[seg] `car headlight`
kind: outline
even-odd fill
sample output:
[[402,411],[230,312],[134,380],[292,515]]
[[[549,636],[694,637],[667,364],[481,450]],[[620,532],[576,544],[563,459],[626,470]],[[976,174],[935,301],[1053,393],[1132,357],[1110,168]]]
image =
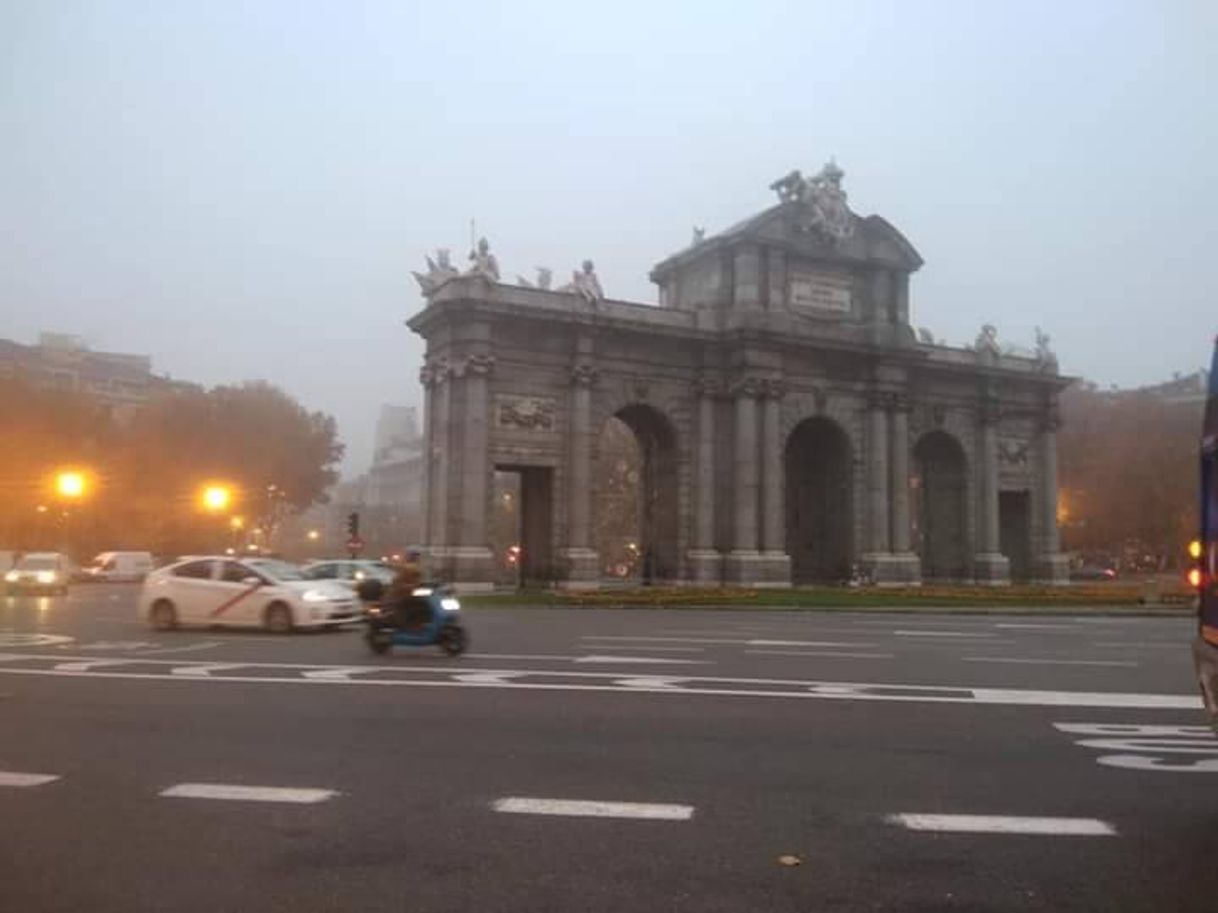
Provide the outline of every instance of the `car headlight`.
[[56,580],[56,573],[53,571],[38,571],[36,575],[37,582],[44,584],[54,583]]
[[455,612],[460,610],[460,603],[458,599],[454,597],[446,597],[441,599],[441,606],[443,610],[450,612]]
[[5,575],[5,580],[8,582],[17,582],[19,578],[17,571],[13,570],[9,570]]
[[302,597],[303,601],[311,603],[327,601],[332,597],[322,591],[318,590],[307,590]]
[[418,597],[424,597],[432,595],[432,589],[428,587],[417,587],[412,591],[412,595]]

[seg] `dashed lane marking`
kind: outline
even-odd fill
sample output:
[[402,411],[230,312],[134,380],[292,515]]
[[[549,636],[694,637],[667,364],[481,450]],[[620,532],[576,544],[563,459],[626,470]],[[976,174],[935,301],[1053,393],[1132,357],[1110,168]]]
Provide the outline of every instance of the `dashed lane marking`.
[[887,822],[910,830],[949,833],[1060,836],[1117,836],[1117,830],[1112,824],[1096,819],[1080,818],[937,814],[903,813],[887,816]]
[[25,788],[40,786],[61,779],[56,775],[31,773],[0,771],[0,787]]
[[649,820],[686,821],[692,818],[695,808],[687,805],[608,801],[599,801],[518,797],[507,797],[496,800],[491,807],[500,813]]
[[1124,667],[1137,667],[1139,663],[1131,661],[1078,660],[998,657],[963,657],[964,662],[1040,665],[1075,666]]
[[637,656],[588,655],[577,658],[573,661],[578,664],[635,664],[654,665],[658,664],[677,665],[714,664],[709,661],[674,658],[660,658]]
[[992,638],[996,637],[995,633],[985,632],[973,632],[930,630],[894,630],[893,634],[898,636],[915,637],[925,637]]
[[75,640],[69,636],[48,634],[5,631],[0,631],[0,648],[21,648],[47,646],[71,643]]
[[894,659],[896,654],[835,651],[815,651],[775,650],[763,649],[761,650],[745,650],[744,654],[757,655],[769,655],[807,657],[847,658],[868,659]]
[[336,791],[325,789],[272,787],[209,783],[182,783],[159,792],[161,797],[233,801],[308,804],[320,803],[337,795]]

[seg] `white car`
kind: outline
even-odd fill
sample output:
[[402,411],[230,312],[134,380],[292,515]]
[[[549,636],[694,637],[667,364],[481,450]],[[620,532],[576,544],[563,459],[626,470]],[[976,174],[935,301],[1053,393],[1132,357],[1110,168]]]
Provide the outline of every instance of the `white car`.
[[333,581],[308,581],[297,566],[270,558],[238,559],[222,556],[187,557],[147,575],[139,602],[139,616],[157,630],[169,630],[184,625],[259,627],[282,634],[300,628],[321,628],[352,624],[362,618],[352,591]]
[[309,562],[303,566],[302,573],[310,580],[333,580],[354,591],[363,580],[378,580],[388,586],[395,577],[395,570],[382,562],[366,559],[333,559]]
[[68,591],[68,583],[72,572],[71,563],[67,556],[60,553],[50,552],[30,552],[21,557],[4,576],[7,592],[12,593],[31,592],[52,593],[64,596]]

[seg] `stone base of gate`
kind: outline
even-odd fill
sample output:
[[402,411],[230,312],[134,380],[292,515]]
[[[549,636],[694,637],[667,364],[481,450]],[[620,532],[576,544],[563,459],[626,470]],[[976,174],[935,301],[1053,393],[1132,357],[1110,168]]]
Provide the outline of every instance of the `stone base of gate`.
[[862,557],[862,564],[867,571],[874,585],[891,587],[921,586],[921,565],[919,555],[911,553],[875,553],[867,554]]
[[452,585],[462,593],[483,592],[493,591],[496,572],[494,554],[489,548],[470,546],[452,546],[431,548],[430,575]]
[[791,585],[790,557],[781,552],[742,551],[732,550],[726,557],[724,564],[724,582],[728,584],[749,587],[783,587]]
[[706,550],[696,549],[688,551],[686,556],[688,583],[695,585],[708,585],[717,586],[722,582],[724,571],[724,559],[722,553],[715,549]]
[[564,575],[558,581],[559,589],[597,590],[600,586],[600,567],[599,554],[595,549],[579,548],[571,548],[560,551]]
[[1041,555],[1034,562],[1033,572],[1036,582],[1053,586],[1066,585],[1070,583],[1069,566],[1069,560],[1066,555],[1058,553]]
[[973,565],[973,572],[975,583],[982,585],[1006,586],[1010,584],[1010,561],[1006,556],[999,553],[981,553],[974,556]]

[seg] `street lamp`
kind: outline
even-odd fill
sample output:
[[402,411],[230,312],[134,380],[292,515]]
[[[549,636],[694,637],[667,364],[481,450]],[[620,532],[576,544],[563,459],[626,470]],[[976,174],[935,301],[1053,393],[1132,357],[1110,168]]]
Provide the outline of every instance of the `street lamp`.
[[201,493],[201,502],[204,509],[212,514],[224,512],[229,506],[232,500],[231,490],[226,485],[207,485]]
[[87,487],[86,479],[83,473],[73,470],[59,472],[56,476],[55,483],[56,492],[60,497],[70,501],[78,500],[85,495]]
[[320,536],[319,530],[314,529],[308,530],[307,537],[308,539],[315,542],[319,540]]

